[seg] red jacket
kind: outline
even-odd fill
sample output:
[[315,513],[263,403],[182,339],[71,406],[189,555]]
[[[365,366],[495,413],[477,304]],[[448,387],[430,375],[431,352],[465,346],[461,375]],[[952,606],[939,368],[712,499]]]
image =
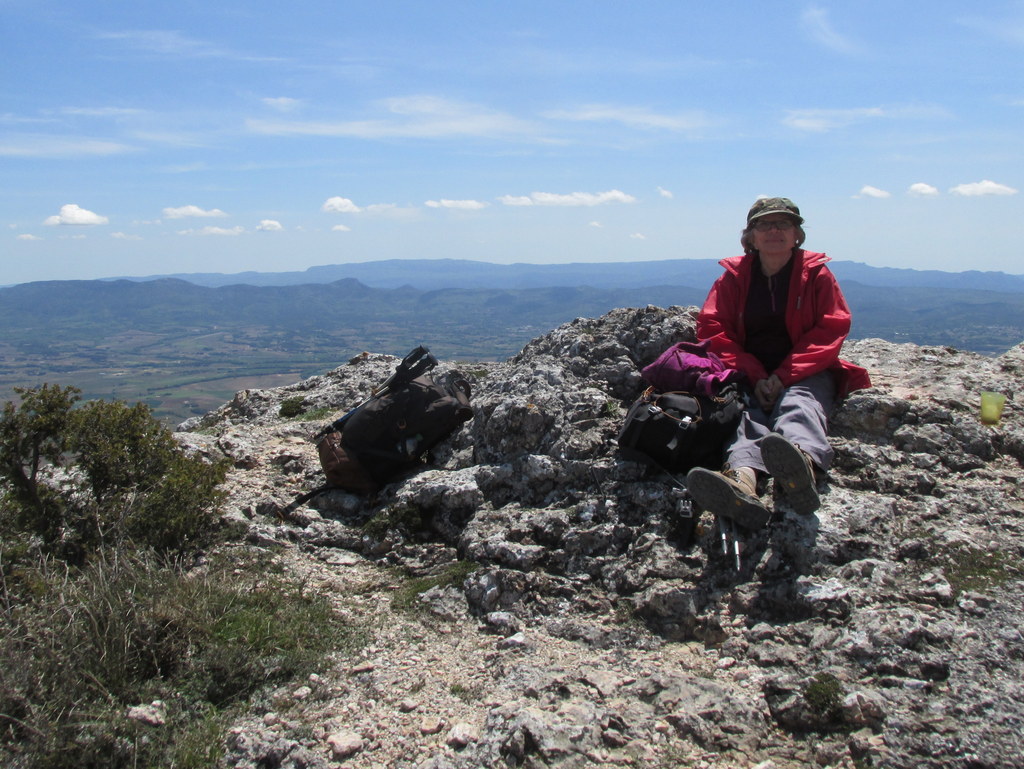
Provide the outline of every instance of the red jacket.
[[839,358],[840,350],[851,326],[851,313],[834,276],[825,265],[831,259],[824,254],[795,249],[786,312],[786,324],[792,344],[791,352],[774,372],[768,372],[755,356],[744,349],[745,336],[744,311],[756,257],[752,255],[730,257],[719,262],[726,270],[712,287],[697,320],[698,339],[708,339],[712,350],[730,366],[744,372],[752,384],[775,373],[785,387],[826,369],[835,372],[837,380],[837,395],[841,397],[854,390],[871,387],[867,370]]

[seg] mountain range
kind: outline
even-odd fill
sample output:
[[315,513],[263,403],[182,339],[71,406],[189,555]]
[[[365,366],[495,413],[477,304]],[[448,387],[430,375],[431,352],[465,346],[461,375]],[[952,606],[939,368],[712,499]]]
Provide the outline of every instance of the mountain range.
[[[410,286],[423,290],[454,288],[500,288],[519,289],[579,286],[597,288],[638,288],[652,286],[692,286],[706,290],[722,270],[715,259],[683,259],[631,262],[544,264],[497,264],[479,261],[447,259],[421,260],[400,259],[317,266],[302,271],[222,273],[185,273],[126,278],[130,280],[148,280],[174,278],[201,286],[216,287],[238,284],[257,286],[280,286],[329,283],[351,277],[372,288],[393,288]],[[832,261],[830,267],[842,283],[848,280],[871,286],[990,290],[1002,292],[1024,292],[1024,275],[977,271],[951,272],[880,267],[849,261]]]
[[[273,386],[328,370],[364,350],[401,355],[422,342],[438,355],[461,360],[500,360],[516,354],[530,339],[577,317],[595,317],[619,307],[700,305],[721,268],[714,260],[548,265],[504,265],[458,260],[395,260],[319,267],[300,272],[184,275],[125,279],[34,282],[0,288],[0,400],[15,388],[50,382],[78,385],[85,397],[114,397],[148,402],[160,416],[175,421],[213,409],[240,389]],[[853,314],[852,339],[879,338],[889,341],[952,347],[995,356],[1024,340],[1024,276],[977,272],[950,273],[879,268],[851,262],[833,262]]]

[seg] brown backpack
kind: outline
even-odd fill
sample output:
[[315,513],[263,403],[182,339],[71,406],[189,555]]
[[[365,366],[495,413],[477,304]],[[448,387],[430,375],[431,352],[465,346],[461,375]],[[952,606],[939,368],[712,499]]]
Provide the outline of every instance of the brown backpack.
[[470,404],[471,390],[468,382],[457,374],[449,374],[436,380],[427,374],[438,364],[425,346],[418,346],[401,361],[393,375],[366,400],[318,432],[314,438],[327,483],[299,497],[284,509],[283,517],[322,492],[336,487],[358,494],[373,494],[383,485],[424,465],[429,459],[429,451],[474,415]]

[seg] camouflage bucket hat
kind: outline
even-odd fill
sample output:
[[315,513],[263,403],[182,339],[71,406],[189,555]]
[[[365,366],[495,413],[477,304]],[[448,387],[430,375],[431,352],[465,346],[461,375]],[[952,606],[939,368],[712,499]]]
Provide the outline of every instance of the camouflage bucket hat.
[[795,218],[798,224],[802,224],[805,220],[801,217],[799,209],[792,201],[787,198],[777,197],[758,199],[751,207],[747,216],[747,222],[748,224],[758,218],[771,214],[780,213],[787,214]]

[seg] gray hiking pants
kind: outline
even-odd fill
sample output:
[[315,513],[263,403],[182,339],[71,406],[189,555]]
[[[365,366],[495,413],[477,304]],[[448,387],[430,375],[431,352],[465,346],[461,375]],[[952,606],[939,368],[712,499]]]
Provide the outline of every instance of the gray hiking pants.
[[835,398],[835,380],[830,372],[824,371],[800,381],[784,389],[770,414],[766,414],[752,397],[750,407],[745,410],[733,438],[726,446],[726,460],[731,467],[749,467],[765,472],[760,450],[760,440],[770,432],[776,432],[805,451],[821,470],[827,470],[835,454],[827,441],[827,423]]

